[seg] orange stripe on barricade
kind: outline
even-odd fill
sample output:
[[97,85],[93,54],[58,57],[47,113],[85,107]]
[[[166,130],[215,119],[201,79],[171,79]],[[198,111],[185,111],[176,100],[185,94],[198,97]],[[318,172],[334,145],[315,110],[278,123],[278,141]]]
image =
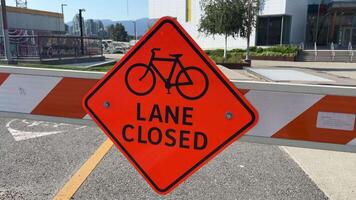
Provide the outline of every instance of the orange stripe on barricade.
[[237,89],[244,95],[248,92],[250,91],[247,89]]
[[57,85],[41,102],[32,112],[31,114],[43,115],[63,117],[74,118],[82,118],[87,114],[82,108],[81,102],[83,97],[88,91],[98,80],[89,79],[69,78],[63,78]]
[[314,105],[308,109],[299,116],[293,120],[287,125],[272,136],[274,138],[279,138],[309,141],[320,142],[332,143],[339,144],[345,144],[349,142],[356,137],[356,132],[355,128],[349,131],[345,130],[341,130],[321,128],[317,128],[317,118],[319,112],[342,113],[347,114],[356,114],[356,97],[334,96],[326,96]]
[[0,85],[8,78],[9,74],[5,73],[0,73]]

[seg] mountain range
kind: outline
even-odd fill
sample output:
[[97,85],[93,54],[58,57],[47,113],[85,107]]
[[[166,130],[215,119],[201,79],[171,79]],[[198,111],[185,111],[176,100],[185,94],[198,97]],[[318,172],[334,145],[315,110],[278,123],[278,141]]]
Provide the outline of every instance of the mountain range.
[[[129,20],[115,21],[108,19],[94,19],[94,21],[101,21],[105,27],[109,26],[113,24],[120,23],[125,27],[125,29],[129,35],[134,35],[134,25],[133,21]],[[137,20],[136,21],[136,31],[138,36],[142,35],[155,23],[156,19],[142,18]],[[65,24],[69,25],[67,26],[72,26],[73,22],[72,21]]]

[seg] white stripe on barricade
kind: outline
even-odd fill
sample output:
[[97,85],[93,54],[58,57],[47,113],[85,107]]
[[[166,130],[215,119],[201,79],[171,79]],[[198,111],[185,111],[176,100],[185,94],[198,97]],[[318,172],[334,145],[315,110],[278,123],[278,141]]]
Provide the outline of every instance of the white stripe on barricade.
[[[248,135],[262,136],[267,137],[271,136],[289,123],[298,116],[317,102],[324,96],[322,95],[307,94],[297,93],[275,92],[267,91],[259,91],[251,90],[245,94],[246,97],[251,103],[258,111],[259,115],[259,122],[252,130],[248,132]],[[272,116],[275,117],[271,117],[271,113],[279,113]]]
[[31,113],[34,108],[45,98],[48,94],[59,82],[63,78],[57,77],[36,76],[16,74],[11,74],[2,84],[0,88],[0,110],[3,111],[15,112],[24,113]]

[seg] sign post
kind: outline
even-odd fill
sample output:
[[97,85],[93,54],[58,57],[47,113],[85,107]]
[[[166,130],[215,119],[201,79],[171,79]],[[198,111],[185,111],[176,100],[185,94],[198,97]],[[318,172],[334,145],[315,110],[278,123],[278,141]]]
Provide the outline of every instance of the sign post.
[[257,112],[230,81],[223,74],[214,63],[198,46],[178,23],[174,18],[164,17],[158,21],[144,37],[92,88],[84,99],[84,108],[95,121],[151,186],[156,191],[161,194],[166,194],[171,191],[225,148],[243,135],[257,123]]

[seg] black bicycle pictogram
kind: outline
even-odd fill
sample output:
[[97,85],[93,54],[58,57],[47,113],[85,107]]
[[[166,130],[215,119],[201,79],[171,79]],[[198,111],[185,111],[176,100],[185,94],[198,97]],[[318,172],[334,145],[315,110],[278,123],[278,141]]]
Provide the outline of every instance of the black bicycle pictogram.
[[[133,93],[139,96],[143,96],[148,94],[155,88],[156,84],[156,74],[163,81],[168,94],[170,94],[170,89],[175,86],[180,96],[190,100],[195,100],[201,98],[207,91],[209,83],[207,75],[200,68],[193,66],[185,67],[182,63],[180,59],[184,54],[169,54],[170,58],[156,57],[155,52],[160,50],[160,48],[152,48],[151,51],[151,56],[148,65],[143,63],[138,63],[133,65],[128,68],[125,75],[125,82],[128,89]],[[157,61],[173,63],[169,74],[168,78],[165,78],[155,65],[153,61]],[[180,69],[178,73],[174,82],[172,82],[173,77],[175,70],[178,65]]]

